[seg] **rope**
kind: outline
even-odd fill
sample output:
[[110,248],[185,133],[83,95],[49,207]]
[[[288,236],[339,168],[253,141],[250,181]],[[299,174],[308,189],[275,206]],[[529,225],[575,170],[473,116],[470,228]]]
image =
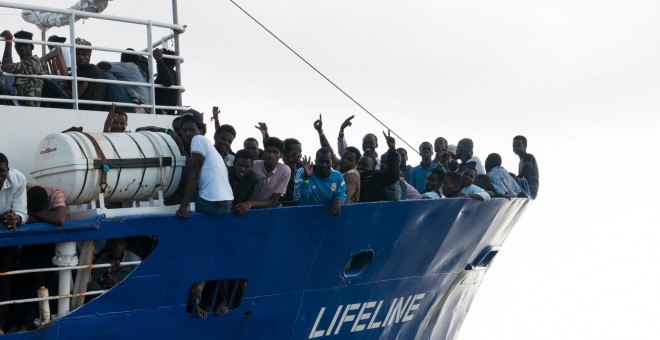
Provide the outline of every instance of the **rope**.
[[326,76],[298,53],[289,46],[277,36],[267,28],[240,6],[233,0],[229,0],[231,2],[249,17],[265,30],[282,44],[310,67],[354,103],[384,127],[390,131],[410,148],[419,154],[416,148],[411,145],[378,118],[359,103],[347,93]]

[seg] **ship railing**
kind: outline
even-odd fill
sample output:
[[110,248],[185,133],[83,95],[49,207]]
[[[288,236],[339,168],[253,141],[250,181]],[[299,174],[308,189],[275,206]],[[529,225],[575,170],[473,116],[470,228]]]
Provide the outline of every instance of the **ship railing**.
[[[180,54],[177,36],[185,31],[186,26],[182,25],[111,15],[73,10],[4,2],[0,1],[0,7],[68,15],[70,20],[68,43],[61,43],[36,40],[12,39],[16,43],[23,43],[52,46],[63,48],[71,48],[72,67],[70,76],[56,75],[31,75],[4,73],[6,75],[17,77],[54,79],[71,81],[71,99],[48,98],[42,97],[25,97],[0,95],[0,99],[15,100],[25,100],[42,102],[65,103],[73,103],[73,109],[77,110],[80,104],[95,104],[108,105],[113,103],[108,101],[100,101],[82,100],[78,98],[77,80],[93,82],[146,87],[150,88],[150,102],[145,104],[123,103],[118,104],[125,107],[150,109],[150,113],[156,113],[156,109],[183,110],[187,108],[181,104],[181,92],[185,91],[185,87],[180,86],[181,82],[181,64],[183,60]],[[78,77],[75,65],[76,49],[86,49],[119,53],[132,54],[147,57],[149,65],[148,83],[143,83],[113,80]],[[139,51],[126,50],[100,46],[79,45],[75,43],[76,31],[75,18],[91,18],[146,26],[146,48]],[[175,56],[163,54],[163,58],[176,60],[177,78],[173,86],[167,87],[154,83],[155,60],[153,56],[153,49],[169,41],[174,41]],[[178,106],[164,106],[155,104],[155,88],[164,88],[178,90]],[[169,29],[173,32],[154,42],[152,35],[154,27]],[[4,39],[0,38],[0,43],[4,43]],[[45,33],[41,36],[45,39]]]
[[[0,273],[0,276],[5,276],[47,272],[60,272],[59,287],[59,294],[50,296],[49,293],[42,295],[37,292],[38,297],[32,298],[8,300],[0,302],[0,306],[27,303],[39,302],[40,315],[50,315],[50,311],[46,304],[40,304],[44,301],[58,300],[58,311],[56,316],[60,317],[71,311],[76,309],[82,305],[82,299],[86,296],[101,295],[109,290],[96,290],[92,291],[71,289],[71,272],[74,270],[83,270],[88,271],[88,275],[91,275],[91,270],[99,268],[106,268],[114,266],[108,262],[101,264],[75,265],[64,266],[52,267],[21,270],[17,270]],[[140,265],[142,261],[128,261],[119,263],[118,267]],[[35,320],[35,324],[43,325],[51,321],[49,316],[48,318]],[[76,286],[81,284],[86,286],[89,277],[82,279],[77,279]],[[70,303],[74,298],[74,304]],[[58,261],[53,260],[54,264]],[[72,242],[66,242],[70,245]],[[46,314],[43,310],[47,310]]]

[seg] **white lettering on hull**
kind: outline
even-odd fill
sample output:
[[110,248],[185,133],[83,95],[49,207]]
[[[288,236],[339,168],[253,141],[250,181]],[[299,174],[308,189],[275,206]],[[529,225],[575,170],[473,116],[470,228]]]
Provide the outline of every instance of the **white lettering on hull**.
[[328,319],[323,317],[328,307],[321,307],[318,313],[308,339],[316,338],[333,335],[338,335],[342,330],[346,332],[347,328],[341,328],[345,324],[353,324],[350,328],[350,332],[358,332],[390,326],[394,324],[408,322],[414,318],[414,312],[419,308],[421,300],[425,297],[425,293],[396,298],[390,303],[385,317],[379,316],[380,312],[385,300],[357,303],[338,306],[329,324],[327,323]]

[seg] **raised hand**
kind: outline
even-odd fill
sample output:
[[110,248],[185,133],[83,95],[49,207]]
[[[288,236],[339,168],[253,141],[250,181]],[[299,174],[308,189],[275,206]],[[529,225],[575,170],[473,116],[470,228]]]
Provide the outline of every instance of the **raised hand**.
[[349,117],[341,124],[340,131],[341,132],[343,132],[346,127],[352,126],[352,122],[351,121],[354,117],[354,115],[353,115]]
[[268,128],[265,122],[258,122],[258,125],[255,126],[261,133],[263,137],[267,136],[268,134]]
[[311,161],[311,157],[305,156],[302,159],[302,163],[304,170],[304,180],[306,180],[312,175],[313,171],[313,164]]
[[217,106],[213,106],[212,111],[212,115],[211,120],[218,120],[219,113],[222,111]]
[[313,125],[315,129],[319,134],[323,133],[323,131],[322,124],[323,126],[322,117],[320,113],[319,115],[319,119],[315,121]]
[[390,131],[389,129],[387,134],[383,131],[384,136],[386,140],[388,147],[391,150],[395,150],[396,148],[395,144],[395,140],[394,138],[390,136]]
[[153,50],[153,56],[156,61],[162,60],[163,56],[163,50],[159,48]]
[[0,32],[0,37],[4,38],[6,40],[13,40],[13,35],[10,31],[6,30],[1,33]]

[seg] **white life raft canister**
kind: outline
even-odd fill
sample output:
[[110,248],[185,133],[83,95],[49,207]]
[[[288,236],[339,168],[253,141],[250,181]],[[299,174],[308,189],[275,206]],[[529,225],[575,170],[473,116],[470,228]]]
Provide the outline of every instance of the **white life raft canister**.
[[48,134],[40,143],[35,156],[34,170],[31,174],[39,185],[58,188],[64,192],[68,204],[83,204],[97,199],[100,192],[104,192],[104,200],[109,202],[126,201],[142,201],[158,197],[158,190],[162,190],[165,198],[175,192],[179,184],[185,161],[173,139],[164,133],[143,131],[134,133],[89,133],[73,132]]

